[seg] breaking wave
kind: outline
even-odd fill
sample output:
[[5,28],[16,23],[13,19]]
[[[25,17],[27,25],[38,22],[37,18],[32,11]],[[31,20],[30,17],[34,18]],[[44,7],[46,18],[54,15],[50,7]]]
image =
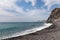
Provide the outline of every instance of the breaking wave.
[[20,32],[18,32],[12,35],[5,37],[7,36],[0,38],[0,39],[4,39],[9,38],[21,36],[25,35],[36,32],[46,28],[52,25],[51,23],[44,23],[44,25],[39,27],[37,27],[30,29]]

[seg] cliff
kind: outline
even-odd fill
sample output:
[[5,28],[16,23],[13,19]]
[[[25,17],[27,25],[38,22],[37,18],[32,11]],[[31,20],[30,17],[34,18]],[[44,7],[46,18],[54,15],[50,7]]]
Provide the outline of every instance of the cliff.
[[53,23],[55,20],[60,18],[60,8],[56,8],[50,13],[52,14],[48,17],[47,22],[48,23]]

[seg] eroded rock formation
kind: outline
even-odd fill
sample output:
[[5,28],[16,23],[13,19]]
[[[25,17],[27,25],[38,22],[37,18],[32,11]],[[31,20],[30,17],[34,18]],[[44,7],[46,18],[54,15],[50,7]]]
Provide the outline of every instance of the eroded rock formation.
[[48,17],[47,22],[48,23],[53,23],[54,21],[55,20],[60,18],[60,8],[56,8],[50,13],[52,14]]

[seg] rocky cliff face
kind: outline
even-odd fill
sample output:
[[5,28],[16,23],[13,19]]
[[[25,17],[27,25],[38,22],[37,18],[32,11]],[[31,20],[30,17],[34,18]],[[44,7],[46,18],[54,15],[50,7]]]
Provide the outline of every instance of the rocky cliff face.
[[52,14],[48,17],[47,22],[48,23],[53,23],[53,21],[60,18],[60,8],[56,8],[50,13]]

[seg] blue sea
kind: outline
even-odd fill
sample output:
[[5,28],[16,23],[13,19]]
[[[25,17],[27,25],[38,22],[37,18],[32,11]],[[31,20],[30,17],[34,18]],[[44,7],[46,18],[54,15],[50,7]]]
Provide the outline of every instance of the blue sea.
[[44,28],[48,27],[49,26],[51,25],[43,22],[0,22],[0,39],[2,39],[14,37],[25,35],[31,33],[41,30]]

